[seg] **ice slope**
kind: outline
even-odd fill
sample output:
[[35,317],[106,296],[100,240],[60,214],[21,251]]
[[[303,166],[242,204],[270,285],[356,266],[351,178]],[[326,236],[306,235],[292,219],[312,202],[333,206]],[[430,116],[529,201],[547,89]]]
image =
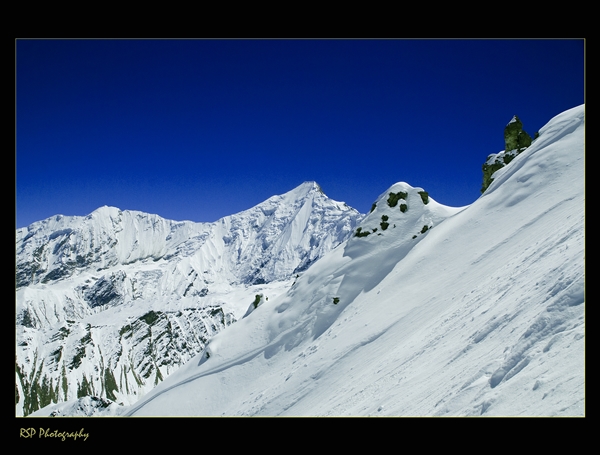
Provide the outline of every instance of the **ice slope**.
[[[320,259],[284,294],[261,305],[244,318],[212,338],[202,354],[186,364],[126,412],[131,416],[212,415],[287,415],[342,416],[355,415],[448,416],[452,415],[577,416],[585,414],[584,211],[584,106],[575,107],[551,119],[531,146],[494,175],[494,181],[483,195],[469,207],[458,209],[443,207],[431,199],[427,205],[421,203],[418,189],[399,182],[378,198],[375,210],[361,222],[361,231],[370,230],[368,237],[353,237]],[[407,192],[407,211],[387,205],[388,193]],[[382,215],[389,217],[387,229],[382,231]]]
[[253,208],[211,223],[176,222],[140,212],[103,207],[84,217],[56,216],[16,231],[17,276],[17,415],[26,415],[44,405],[90,396],[127,404],[132,403],[203,348],[210,337],[242,316],[258,292],[272,298],[287,289],[295,277],[326,252],[348,238],[364,215],[342,203],[327,198],[315,182],[306,182],[286,194],[272,197]]

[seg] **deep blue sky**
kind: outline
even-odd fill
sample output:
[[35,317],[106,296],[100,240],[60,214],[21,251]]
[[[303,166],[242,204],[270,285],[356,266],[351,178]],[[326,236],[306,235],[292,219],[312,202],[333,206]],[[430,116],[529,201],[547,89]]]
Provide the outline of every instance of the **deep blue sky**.
[[482,165],[488,154],[503,150],[503,128],[516,113],[531,136],[558,113],[584,103],[584,40],[51,40],[16,40],[16,227],[21,227],[56,214],[84,216],[103,205],[152,213],[174,220],[211,221],[247,209],[275,194],[285,193],[308,179],[317,181],[329,197],[343,201],[366,214],[377,196],[398,180],[424,188],[438,202],[455,207],[470,204],[480,196]]

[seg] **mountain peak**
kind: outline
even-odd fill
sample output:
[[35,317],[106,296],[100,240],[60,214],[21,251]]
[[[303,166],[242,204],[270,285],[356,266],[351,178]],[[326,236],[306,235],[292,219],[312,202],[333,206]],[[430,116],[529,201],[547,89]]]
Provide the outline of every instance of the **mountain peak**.
[[[204,348],[206,341],[241,316],[256,295],[264,295],[264,302],[289,288],[291,281],[328,252],[348,239],[363,216],[358,211],[324,196],[317,182],[307,181],[286,193],[274,196],[249,209],[224,217],[213,223],[175,222],[150,213],[103,206],[84,217],[52,217],[32,227],[17,230],[17,322],[19,345],[17,356],[18,370],[22,375],[17,382],[19,400],[17,407],[19,415],[26,415],[51,403],[76,400],[63,411],[72,414],[84,408],[87,415],[107,411],[111,402],[130,404]],[[63,385],[59,395],[29,398],[39,384],[26,379]],[[32,373],[39,366],[34,359],[43,358],[44,374],[36,376]],[[95,390],[99,400],[89,401]],[[34,339],[38,334],[43,341],[39,345]]]
[[312,189],[320,189],[320,187],[316,181],[306,181],[299,185],[299,187],[306,187]]
[[290,192],[305,195],[317,192],[324,194],[319,184],[315,181],[306,181],[301,184],[292,190]]
[[91,213],[87,216],[92,217],[116,217],[121,211],[119,208],[111,206],[104,205],[96,209]]

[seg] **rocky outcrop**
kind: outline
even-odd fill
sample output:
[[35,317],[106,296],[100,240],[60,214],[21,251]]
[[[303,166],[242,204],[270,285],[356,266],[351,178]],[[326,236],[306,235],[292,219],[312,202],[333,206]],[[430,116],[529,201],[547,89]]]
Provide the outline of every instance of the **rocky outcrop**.
[[507,125],[504,131],[505,147],[505,151],[518,150],[519,153],[529,146],[532,142],[532,138],[527,132],[523,130],[523,125],[519,118],[515,115]]
[[487,159],[482,168],[483,172],[483,181],[481,193],[484,193],[493,180],[492,175],[497,171],[509,163],[519,154],[532,144],[532,137],[523,129],[522,123],[518,117],[514,115],[510,122],[506,126],[504,132],[505,150],[496,154],[490,154]]

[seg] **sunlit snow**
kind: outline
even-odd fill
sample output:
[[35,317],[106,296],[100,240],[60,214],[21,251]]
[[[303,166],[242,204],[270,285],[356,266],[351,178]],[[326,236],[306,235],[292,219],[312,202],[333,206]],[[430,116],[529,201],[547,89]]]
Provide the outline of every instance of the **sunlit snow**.
[[[244,416],[585,416],[584,169],[584,105],[555,116],[542,128],[533,144],[493,175],[493,181],[481,197],[468,207],[453,208],[441,205],[423,189],[400,181],[380,194],[370,214],[359,217],[344,204],[322,198],[317,184],[309,182],[282,196],[275,196],[254,208],[208,225],[164,220],[157,216],[105,207],[84,218],[58,216],[17,231],[17,242],[30,262],[20,269],[32,272],[18,277],[24,285],[17,291],[17,309],[29,308],[35,329],[19,326],[17,359],[36,372],[35,352],[50,352],[65,327],[75,340],[93,334],[96,349],[80,369],[92,377],[95,357],[120,360],[111,350],[129,349],[127,356],[140,355],[126,341],[115,345],[115,330],[149,310],[183,312],[192,305],[224,305],[239,319],[212,337],[201,353],[180,367],[162,370],[170,375],[154,388],[152,383],[117,397],[125,406],[90,396],[46,407],[33,415]],[[85,305],[86,282],[102,290],[102,276],[124,286],[123,303],[98,311]],[[69,244],[89,246],[72,253],[93,258],[95,271],[61,268]],[[179,321],[183,335],[203,319]],[[39,269],[58,276],[59,280],[45,283]],[[51,254],[39,254],[41,242],[49,242]],[[210,294],[202,295],[203,280],[210,283]],[[68,379],[77,386],[79,379],[72,372]],[[191,271],[206,271],[196,279]],[[185,292],[195,288],[194,298]]]
[[[419,190],[405,183],[394,184],[377,199],[375,210],[359,223],[364,237],[354,236],[313,264],[286,292],[261,304],[244,318],[214,336],[205,349],[124,413],[133,416],[211,415],[238,416],[449,416],[500,415],[523,416],[580,416],[585,414],[584,334],[584,106],[578,106],[551,119],[530,147],[494,175],[494,181],[480,198],[468,207],[457,209],[441,206],[431,196],[425,205]],[[390,193],[407,192],[405,212],[386,203]]]

